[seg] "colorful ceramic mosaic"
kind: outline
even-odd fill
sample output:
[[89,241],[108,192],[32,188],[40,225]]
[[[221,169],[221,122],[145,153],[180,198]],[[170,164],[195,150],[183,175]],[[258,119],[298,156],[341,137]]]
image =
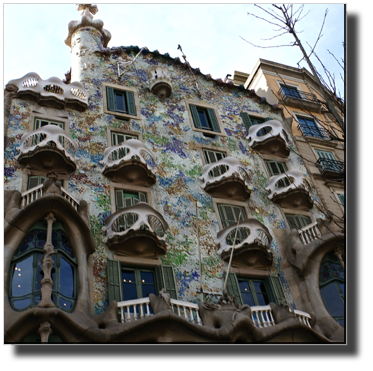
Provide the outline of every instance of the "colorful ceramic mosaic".
[[[271,248],[274,258],[274,274],[279,276],[283,285],[287,301],[294,306],[294,302],[284,275],[281,263],[283,258],[273,231],[287,227],[279,207],[269,199],[265,187],[268,183],[268,177],[261,156],[248,146],[247,132],[240,116],[241,111],[260,114],[281,121],[280,112],[247,91],[217,82],[199,73],[195,73],[201,97],[195,87],[193,76],[185,65],[165,55],[145,50],[137,59],[135,63],[122,77],[118,79],[117,62],[130,61],[137,53],[138,48],[129,48],[121,56],[115,55],[107,56],[94,52],[102,49],[102,38],[97,30],[85,27],[74,34],[72,40],[72,81],[78,77],[89,93],[89,107],[85,112],[69,111],[69,134],[79,143],[77,170],[69,178],[67,190],[78,200],[83,199],[89,203],[91,230],[96,242],[96,251],[94,255],[94,273],[95,311],[97,315],[105,310],[108,304],[106,261],[107,257],[113,258],[112,252],[104,245],[102,228],[104,221],[112,212],[109,180],[101,174],[102,167],[99,163],[108,144],[107,127],[121,128],[142,133],[143,142],[154,155],[156,162],[154,169],[157,179],[156,184],[150,188],[153,208],[163,215],[169,226],[166,241],[169,253],[161,257],[162,263],[173,265],[180,300],[195,302],[200,300],[200,275],[196,225],[196,200],[200,203],[199,213],[200,243],[202,258],[203,288],[206,293],[221,294],[223,285],[223,274],[227,265],[217,256],[215,240],[219,227],[211,196],[201,189],[201,178],[203,166],[199,148],[201,144],[229,150],[231,155],[241,162],[252,178],[252,192],[247,204],[250,211],[249,217],[256,218],[268,228],[273,238]],[[22,171],[15,159],[22,134],[29,128],[31,111],[34,103],[15,98],[12,105],[6,140],[4,180],[6,189],[21,191]],[[104,113],[102,82],[138,89],[141,119],[120,120],[113,115]],[[207,137],[192,129],[191,119],[187,112],[185,99],[214,105],[220,117],[226,136]],[[151,65],[166,66],[172,74],[173,92],[169,99],[162,100],[150,92],[146,86],[147,68]],[[296,155],[295,143],[289,142],[291,150],[288,160],[290,166],[306,174],[306,170],[300,157]],[[315,207],[310,211],[315,219],[323,216]],[[317,202],[317,194],[313,188],[311,197]]]

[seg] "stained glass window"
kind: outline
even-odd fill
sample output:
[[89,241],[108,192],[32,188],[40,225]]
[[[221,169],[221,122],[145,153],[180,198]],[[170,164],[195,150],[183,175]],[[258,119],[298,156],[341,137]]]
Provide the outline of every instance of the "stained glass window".
[[[43,279],[42,262],[44,255],[43,249],[47,238],[47,226],[46,222],[38,222],[28,232],[20,244],[13,257],[10,270],[10,274],[11,280],[9,290],[9,299],[12,307],[16,310],[24,310],[28,308],[37,306],[41,299],[41,280]],[[60,308],[68,311],[73,309],[77,294],[77,286],[76,282],[77,274],[77,265],[73,250],[62,223],[56,221],[53,223],[52,240],[52,244],[56,253],[52,256],[53,262],[53,267],[51,273],[51,279],[53,280],[52,295],[52,301]]]

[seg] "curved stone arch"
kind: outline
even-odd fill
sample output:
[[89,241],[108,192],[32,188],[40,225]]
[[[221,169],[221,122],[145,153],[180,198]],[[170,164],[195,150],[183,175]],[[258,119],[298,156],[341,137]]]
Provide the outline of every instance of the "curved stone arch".
[[[5,292],[8,292],[8,273],[12,258],[22,240],[33,225],[37,222],[44,219],[49,212],[53,213],[54,217],[63,224],[71,244],[77,261],[78,271],[78,292],[76,305],[74,311],[81,310],[87,312],[91,312],[92,305],[90,295],[91,289],[88,285],[92,284],[93,277],[89,277],[92,272],[92,260],[88,258],[95,250],[95,243],[90,231],[88,219],[88,206],[86,202],[82,201],[77,212],[73,206],[64,198],[58,194],[52,193],[46,195],[35,201],[23,209],[15,208],[9,209],[5,216],[4,241],[4,256]],[[9,302],[5,299],[5,307],[9,306],[9,310],[14,313],[10,306]]]

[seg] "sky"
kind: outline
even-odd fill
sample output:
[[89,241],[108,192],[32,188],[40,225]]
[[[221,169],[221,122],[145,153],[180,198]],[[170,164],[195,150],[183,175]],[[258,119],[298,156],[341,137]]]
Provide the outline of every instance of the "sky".
[[[103,20],[105,29],[109,30],[113,36],[108,46],[121,46],[136,45],[140,47],[146,46],[151,51],[156,49],[163,54],[167,52],[172,57],[181,57],[182,53],[176,48],[180,44],[191,66],[200,68],[202,73],[211,75],[214,79],[225,78],[227,74],[233,75],[234,70],[250,73],[260,57],[295,67],[302,57],[299,48],[293,47],[262,49],[248,44],[244,39],[258,45],[268,45],[288,44],[294,40],[289,35],[270,41],[261,40],[275,36],[274,26],[246,14],[250,12],[262,16],[266,14],[251,4],[99,4],[95,19]],[[70,66],[70,48],[63,43],[67,36],[67,26],[70,20],[80,20],[80,13],[76,9],[75,4],[4,4],[4,87],[10,80],[19,78],[30,72],[37,72],[43,80],[53,76],[63,79]],[[311,45],[315,44],[325,10],[329,10],[322,37],[319,42],[316,51],[328,68],[336,74],[340,90],[343,95],[343,84],[339,76],[342,70],[327,51],[329,49],[338,59],[343,58],[344,24],[344,6],[340,4],[305,4],[304,13],[310,12],[299,24],[298,31],[306,49],[310,50],[306,41]],[[303,61],[300,66],[307,66]],[[267,9],[272,6],[264,5]]]

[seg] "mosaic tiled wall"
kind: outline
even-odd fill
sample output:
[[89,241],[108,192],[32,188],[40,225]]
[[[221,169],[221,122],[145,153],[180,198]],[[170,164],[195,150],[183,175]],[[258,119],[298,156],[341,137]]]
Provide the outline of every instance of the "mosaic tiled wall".
[[[199,100],[191,74],[185,66],[167,57],[150,53],[141,54],[136,62],[136,69],[132,68],[118,80],[117,62],[133,58],[135,54],[107,57],[93,52],[100,49],[100,34],[95,30],[87,29],[73,34],[73,59],[72,69],[79,69],[81,81],[90,94],[88,111],[81,113],[69,111],[70,134],[79,144],[77,171],[70,176],[68,190],[78,200],[83,199],[90,203],[91,229],[97,245],[94,257],[94,269],[95,309],[96,314],[105,310],[108,305],[106,259],[113,255],[102,242],[103,234],[101,228],[105,219],[111,212],[111,205],[109,181],[101,174],[103,153],[107,145],[107,126],[141,132],[146,146],[154,153],[156,159],[155,172],[158,181],[151,189],[153,208],[162,214],[169,225],[167,236],[168,253],[162,259],[163,263],[173,265],[180,299],[193,302],[199,301],[200,278],[196,231],[194,227],[196,218],[195,200],[202,204],[199,210],[200,241],[202,256],[204,291],[215,293],[222,293],[224,264],[216,253],[215,239],[219,228],[211,197],[200,188],[203,165],[198,145],[203,144],[229,149],[231,155],[241,161],[253,178],[252,191],[248,204],[251,215],[267,226],[273,237],[271,249],[274,255],[274,274],[279,275],[285,289],[288,302],[294,305],[281,265],[282,256],[272,230],[285,228],[285,223],[278,207],[269,200],[265,189],[268,179],[259,155],[248,147],[247,134],[240,115],[241,111],[263,114],[281,121],[281,114],[272,112],[268,103],[261,104],[249,96],[248,92],[222,85],[197,74],[199,88],[202,94],[202,101],[217,107],[227,137],[208,138],[192,129],[186,108],[185,99]],[[12,104],[5,154],[5,189],[21,189],[22,172],[14,158],[23,133],[28,127],[33,103],[16,99]],[[124,121],[103,113],[102,81],[138,89],[140,102],[141,120]],[[147,89],[147,66],[157,64],[167,66],[172,73],[173,93],[170,98],[161,101]],[[288,161],[291,167],[307,173],[301,159],[295,153],[295,146],[291,144],[292,149]],[[322,216],[314,207],[311,213],[317,218]],[[86,50],[81,53],[83,40]],[[316,199],[315,190],[312,195]]]

